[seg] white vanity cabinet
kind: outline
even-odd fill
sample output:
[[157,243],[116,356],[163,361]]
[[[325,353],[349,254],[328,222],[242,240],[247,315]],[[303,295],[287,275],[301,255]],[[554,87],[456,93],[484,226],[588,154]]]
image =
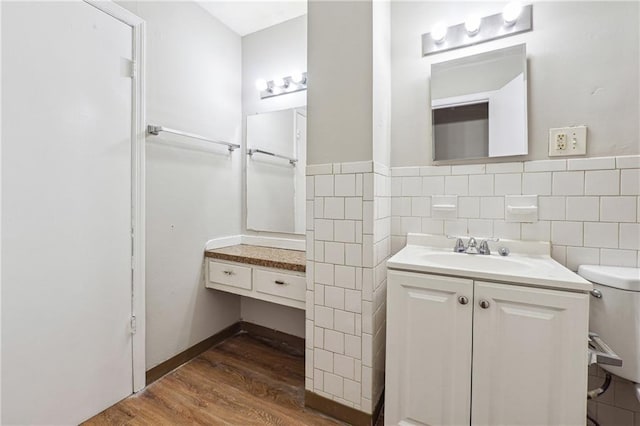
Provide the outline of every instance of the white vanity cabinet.
[[388,270],[388,299],[385,424],[469,425],[576,425],[585,423],[587,379],[588,294],[428,274]]

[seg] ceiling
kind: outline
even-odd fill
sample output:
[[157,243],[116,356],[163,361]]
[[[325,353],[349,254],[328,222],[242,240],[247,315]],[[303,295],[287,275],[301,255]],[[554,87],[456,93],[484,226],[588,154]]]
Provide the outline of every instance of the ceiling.
[[231,0],[224,1],[208,0],[196,0],[200,6],[235,32],[241,36],[249,34],[280,23],[307,13],[307,0],[280,1],[253,1]]

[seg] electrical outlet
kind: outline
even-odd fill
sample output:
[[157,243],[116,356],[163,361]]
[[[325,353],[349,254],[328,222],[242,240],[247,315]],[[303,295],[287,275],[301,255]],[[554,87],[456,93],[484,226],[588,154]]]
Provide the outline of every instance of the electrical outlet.
[[563,156],[586,155],[586,142],[587,126],[574,126],[576,127],[555,128],[549,129],[549,156]]
[[558,150],[565,150],[566,148],[566,141],[567,137],[566,133],[557,133],[555,137],[555,149]]

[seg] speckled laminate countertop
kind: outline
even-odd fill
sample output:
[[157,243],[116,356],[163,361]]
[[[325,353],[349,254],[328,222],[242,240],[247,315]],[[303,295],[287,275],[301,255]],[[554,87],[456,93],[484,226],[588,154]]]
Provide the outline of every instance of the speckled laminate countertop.
[[205,257],[249,264],[266,267],[295,271],[301,272],[305,272],[306,268],[306,255],[305,251],[282,249],[242,244],[215,249],[205,250]]

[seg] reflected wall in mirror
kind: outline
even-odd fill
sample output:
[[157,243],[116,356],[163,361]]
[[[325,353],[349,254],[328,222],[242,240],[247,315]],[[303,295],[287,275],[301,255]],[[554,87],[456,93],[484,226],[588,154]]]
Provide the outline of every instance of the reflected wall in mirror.
[[306,153],[306,109],[302,107],[247,116],[246,126],[247,156],[247,229],[272,232],[305,234],[305,216],[306,182],[305,175]]
[[431,93],[433,156],[434,161],[458,160],[479,158],[524,155],[528,154],[527,119],[527,90],[526,51],[525,44],[505,48],[431,65]]

